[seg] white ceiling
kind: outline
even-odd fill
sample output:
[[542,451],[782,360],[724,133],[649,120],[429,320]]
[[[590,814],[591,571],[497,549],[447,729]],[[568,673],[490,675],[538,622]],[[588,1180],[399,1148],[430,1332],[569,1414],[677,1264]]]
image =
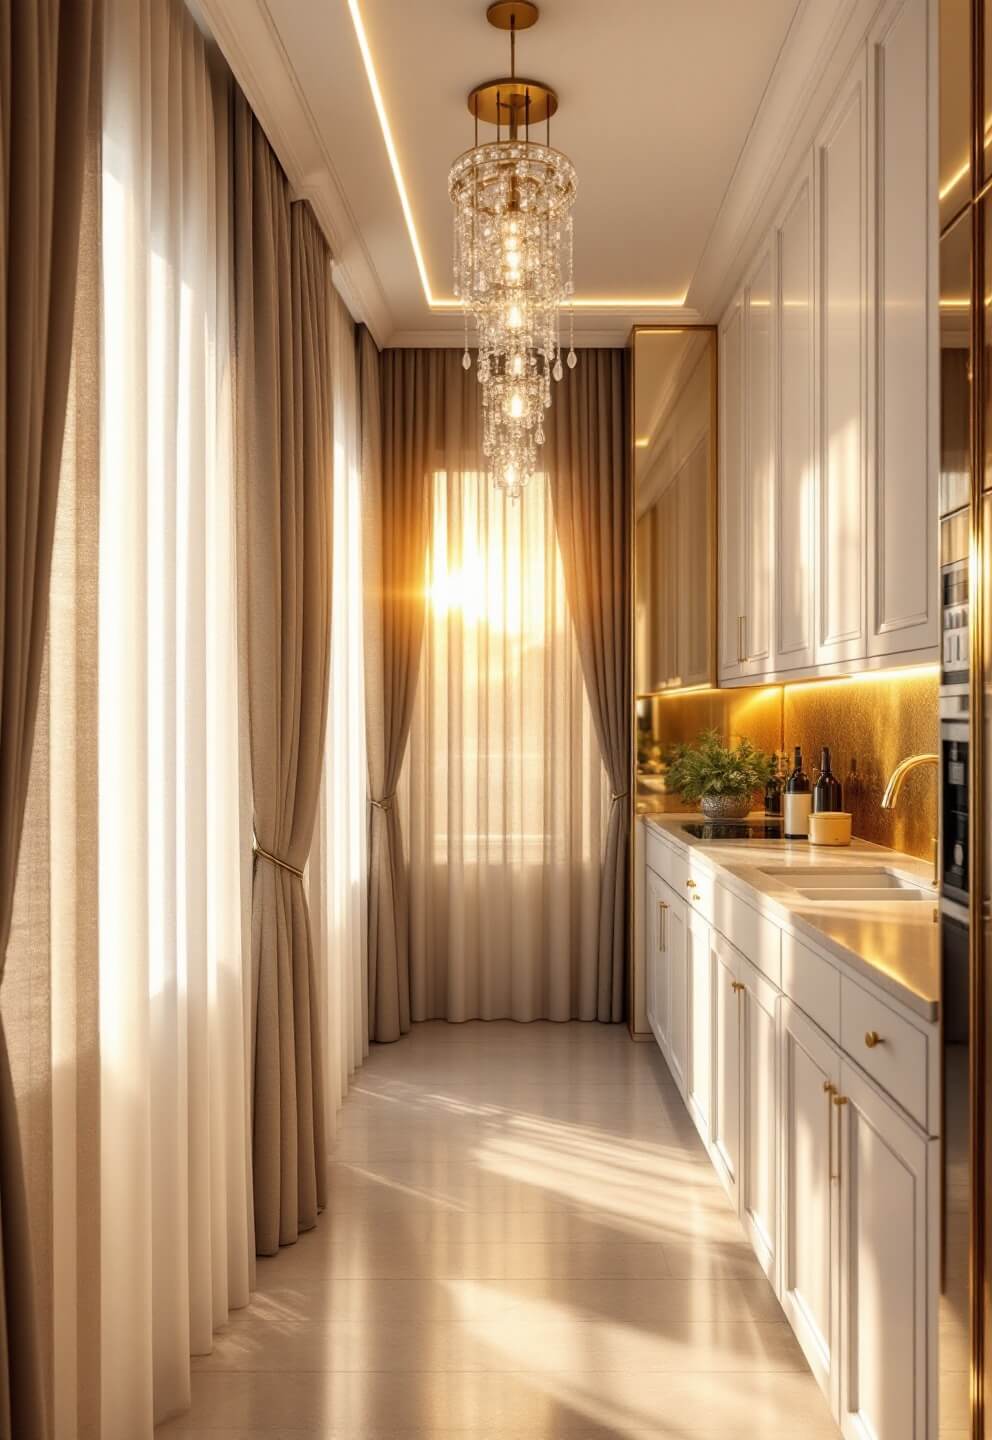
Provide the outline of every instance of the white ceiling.
[[[791,140],[787,118],[809,100],[804,64],[822,59],[824,42],[835,42],[846,0],[563,0],[541,0],[541,20],[518,38],[518,72],[546,81],[560,93],[561,110],[552,122],[552,142],[571,156],[579,172],[575,260],[578,297],[611,303],[577,312],[583,340],[618,343],[634,321],[709,318],[729,256],[737,255],[778,156]],[[428,305],[370,89],[348,0],[197,0],[296,187],[312,199],[341,267],[341,289],[383,343],[445,343],[460,332],[460,316]],[[507,36],[486,24],[484,0],[359,0],[359,6],[433,296],[450,297],[451,213],[446,184],[449,164],[473,139],[465,98],[472,85],[508,70]],[[748,155],[763,135],[761,176]]]

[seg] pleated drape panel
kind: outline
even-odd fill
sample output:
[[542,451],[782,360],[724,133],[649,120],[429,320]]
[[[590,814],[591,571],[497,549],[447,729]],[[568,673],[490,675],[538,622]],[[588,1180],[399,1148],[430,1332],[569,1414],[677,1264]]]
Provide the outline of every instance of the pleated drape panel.
[[319,991],[303,873],[313,838],[325,740],[330,645],[333,449],[329,351],[329,255],[308,205],[290,202],[289,185],[245,100],[236,96],[234,170],[239,518],[255,848],[252,900],[252,957],[254,980],[252,1133],[256,1247],[269,1255],[315,1224],[326,1194],[326,1150]]
[[102,258],[102,412],[98,577],[99,678],[96,713],[82,729],[86,742],[95,729],[98,750],[100,1147],[102,1440],[147,1440],[155,1422],[184,1410],[190,1399],[190,1354],[210,1352],[214,1330],[249,1299],[253,1259],[249,1197],[247,1033],[250,965],[242,911],[233,403],[229,78],[214,66],[206,42],[183,0],[105,0]]
[[409,894],[396,792],[405,755],[419,671],[424,625],[424,581],[430,517],[429,504],[435,447],[446,422],[445,398],[456,361],[449,351],[386,350],[380,358],[370,335],[360,330],[363,489],[366,532],[366,693],[368,762],[371,805],[369,883],[369,1037],[380,1042],[396,1041],[410,1026]]
[[[426,574],[427,610],[423,656],[401,788],[409,854],[412,1019],[594,1020],[598,1014],[598,929],[602,853],[609,799],[570,616],[546,476],[535,475],[515,502],[497,490],[478,451],[469,458],[458,442],[442,451],[432,478],[432,534]],[[455,364],[450,414],[456,413],[460,392],[469,417],[478,415],[478,382]]]
[[329,1142],[334,1134],[336,1115],[354,1073],[368,1053],[367,943],[368,939],[368,802],[364,665],[363,534],[356,328],[344,303],[335,291],[331,296],[332,333],[330,337],[334,457],[334,503],[332,557],[332,612],[330,690],[335,702],[329,707],[323,772],[315,833],[307,868],[307,883],[324,1020],[325,1117]]
[[[0,709],[0,968],[8,945],[47,626],[51,560],[70,368],[95,9],[91,0],[2,0],[0,7],[0,149],[4,167],[0,229]],[[38,1341],[31,1235],[14,1093],[5,1036],[0,1028],[0,1436],[40,1440],[50,1432]]]
[[629,580],[631,547],[628,436],[628,359],[626,350],[583,350],[574,370],[568,370],[554,394],[548,425],[547,462],[567,592],[600,749],[613,792],[604,856],[598,931],[599,961],[597,1015],[602,1021],[623,1019],[628,917],[628,862],[630,838],[629,774],[631,761]]

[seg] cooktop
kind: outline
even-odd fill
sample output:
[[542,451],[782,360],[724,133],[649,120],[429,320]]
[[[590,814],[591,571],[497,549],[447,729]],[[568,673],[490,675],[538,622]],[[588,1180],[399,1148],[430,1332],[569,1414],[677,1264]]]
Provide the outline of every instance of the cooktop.
[[683,823],[682,828],[689,834],[698,839],[713,841],[754,840],[784,840],[783,825],[781,819],[770,819],[764,820],[745,820],[741,821],[715,820],[706,820],[696,823]]

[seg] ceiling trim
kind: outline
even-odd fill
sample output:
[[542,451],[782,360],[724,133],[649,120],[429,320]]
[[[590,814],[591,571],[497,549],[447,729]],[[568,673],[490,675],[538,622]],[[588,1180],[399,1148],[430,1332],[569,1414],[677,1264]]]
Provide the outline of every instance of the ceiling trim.
[[802,0],[785,39],[688,290],[687,301],[713,323],[720,319],[766,230],[798,172],[822,118],[858,47],[863,44],[870,24],[885,0]]
[[[362,17],[359,0],[346,0],[365,70],[366,76],[398,195],[426,303],[431,312],[462,311],[462,302],[454,297],[434,296],[423,248],[420,241],[412,204],[393,137],[385,97],[379,81],[374,58]],[[686,295],[659,297],[574,297],[575,309],[611,315],[628,310],[636,310],[654,315],[680,309],[685,305]]]
[[[627,312],[620,310],[607,313],[601,312],[595,317],[597,324],[592,323],[594,317],[589,316],[589,322],[584,327],[576,315],[574,341],[576,349],[591,348],[617,348],[627,345],[633,326],[699,326],[702,322],[698,312],[687,306],[660,311],[647,311],[633,307]],[[464,331],[460,322],[458,328],[398,331],[394,332],[388,344],[394,348],[446,348],[462,346]],[[470,348],[475,348],[474,330],[470,328]]]
[[[332,252],[335,284],[355,318],[365,323],[380,346],[388,343],[395,324],[385,291],[321,137],[320,132],[265,0],[197,0],[197,7],[275,151],[296,196],[309,201]],[[265,83],[259,78],[264,67]]]

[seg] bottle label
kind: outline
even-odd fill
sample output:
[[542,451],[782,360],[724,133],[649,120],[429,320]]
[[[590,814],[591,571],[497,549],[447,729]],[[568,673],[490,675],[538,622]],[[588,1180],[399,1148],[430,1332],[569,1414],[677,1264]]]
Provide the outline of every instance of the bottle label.
[[784,838],[808,838],[809,828],[809,819],[812,796],[808,793],[787,793],[784,798]]

